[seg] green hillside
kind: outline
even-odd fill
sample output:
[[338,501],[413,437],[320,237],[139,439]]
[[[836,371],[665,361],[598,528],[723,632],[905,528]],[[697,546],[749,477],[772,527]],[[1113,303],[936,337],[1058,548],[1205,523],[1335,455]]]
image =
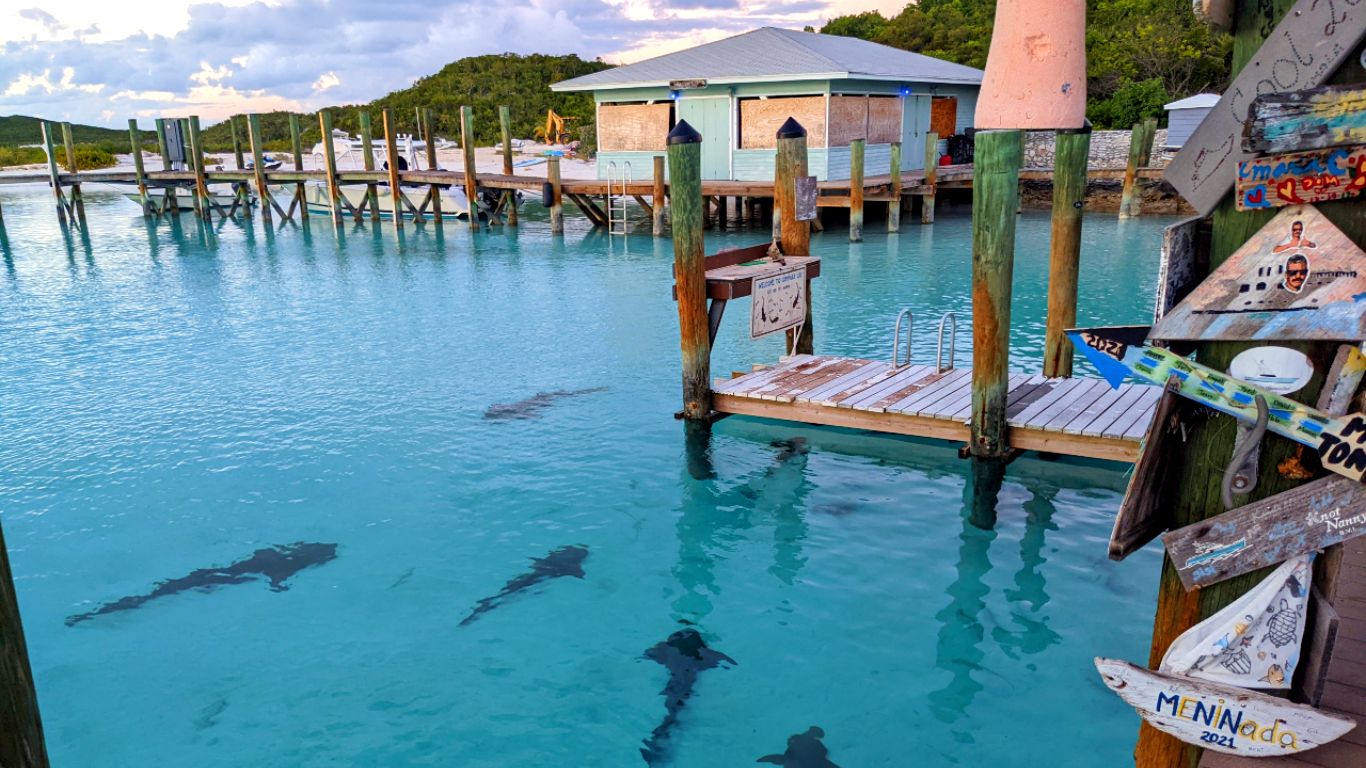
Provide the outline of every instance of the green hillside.
[[[14,147],[32,144],[41,144],[40,118],[18,115],[0,117],[0,147]],[[77,124],[73,124],[73,140],[79,144],[94,144],[104,142],[117,142],[120,147],[126,147],[128,139],[126,131]]]

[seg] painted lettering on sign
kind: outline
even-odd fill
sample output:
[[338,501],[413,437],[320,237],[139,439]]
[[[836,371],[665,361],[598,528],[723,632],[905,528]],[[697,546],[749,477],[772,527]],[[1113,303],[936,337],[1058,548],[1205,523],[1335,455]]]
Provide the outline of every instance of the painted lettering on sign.
[[806,270],[804,266],[753,278],[752,289],[751,338],[758,338],[779,331],[795,327],[803,323],[806,314],[807,290]]
[[1304,152],[1249,160],[1239,164],[1236,200],[1238,210],[1252,210],[1337,200],[1358,195],[1366,188],[1366,146]]
[[1318,448],[1319,456],[1324,468],[1359,481],[1366,479],[1366,414],[1353,414],[1337,420],[1324,428]]

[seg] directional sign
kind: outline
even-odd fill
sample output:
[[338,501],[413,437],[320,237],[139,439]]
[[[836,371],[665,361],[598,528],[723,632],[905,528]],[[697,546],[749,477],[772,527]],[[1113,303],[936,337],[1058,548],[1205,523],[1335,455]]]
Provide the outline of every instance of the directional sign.
[[1250,159],[1239,164],[1235,200],[1237,209],[1242,211],[1264,209],[1309,203],[1318,203],[1358,196],[1366,187],[1366,145],[1297,152]]

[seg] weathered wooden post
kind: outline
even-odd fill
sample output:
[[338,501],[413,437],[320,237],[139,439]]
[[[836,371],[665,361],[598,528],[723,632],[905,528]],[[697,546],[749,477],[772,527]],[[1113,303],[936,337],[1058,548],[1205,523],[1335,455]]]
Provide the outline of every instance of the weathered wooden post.
[[902,146],[901,142],[892,142],[890,146],[890,172],[891,200],[888,204],[887,216],[888,232],[899,232],[902,192],[901,165]]
[[[431,108],[423,108],[421,112],[422,118],[423,137],[425,142],[427,166],[429,171],[436,171],[438,164],[437,153],[432,125],[433,112]],[[437,224],[441,224],[443,215],[441,205],[441,192],[440,185],[432,183],[429,188],[431,208],[434,217]]]
[[[291,113],[289,119],[294,170],[302,172],[304,164],[300,122],[298,115]],[[295,200],[299,206],[301,219],[307,220],[309,216],[305,182],[301,180],[296,182],[295,189]]]
[[925,175],[924,186],[926,191],[921,197],[922,208],[921,217],[921,224],[932,224],[935,219],[935,202],[937,182],[938,153],[937,148],[938,134],[930,131],[926,136],[926,141],[924,151],[924,171]]
[[463,152],[465,189],[469,207],[469,221],[470,229],[479,229],[478,206],[478,189],[476,168],[475,137],[472,127],[472,106],[461,106],[460,113],[461,146]]
[[[194,174],[197,166],[194,160],[193,149],[190,132],[190,119],[181,117],[178,121],[182,146],[181,150],[185,159],[186,170]],[[202,207],[202,201],[199,194],[196,182],[190,194],[191,207],[195,216],[202,220],[206,220],[209,214],[207,210]]]
[[253,162],[253,172],[262,219],[266,225],[270,225],[272,221],[271,207],[273,200],[267,185],[264,164],[264,152],[263,143],[260,131],[259,117],[256,113],[247,114],[248,135]]
[[128,119],[130,145],[134,167],[135,180],[143,213],[148,218],[151,214],[141,146],[136,119]]
[[45,768],[49,765],[36,693],[26,647],[21,618],[2,529],[0,529],[0,766],[7,768]]
[[707,419],[711,413],[710,342],[705,269],[704,234],[702,221],[701,162],[702,136],[685,121],[680,119],[666,140],[672,193],[672,223],[675,258],[675,277],[682,357],[683,417],[692,420]]
[[[375,168],[371,119],[367,111],[360,111],[358,115],[361,137],[363,157],[363,169],[368,172],[373,172]],[[366,206],[368,207],[370,220],[377,223],[380,219],[377,184],[370,180],[366,185]],[[356,214],[358,220],[362,215],[358,210]]]
[[1156,129],[1156,120],[1150,118],[1140,123],[1136,123],[1131,130],[1131,140],[1121,196],[1119,216],[1123,218],[1135,217],[1141,215],[1142,195],[1138,183],[1138,174],[1141,168],[1146,167],[1151,151]]
[[[781,249],[785,255],[806,256],[810,254],[810,222],[797,219],[797,180],[808,176],[808,142],[806,129],[790,116],[776,133],[774,204],[776,209],[774,217]],[[814,354],[814,335],[809,277],[806,283],[807,298],[805,319],[800,329],[800,335],[794,340],[792,331],[788,331],[788,347],[798,354]]]
[[[319,120],[324,150],[324,164],[328,193],[331,217],[334,225],[340,225],[342,221],[342,216],[337,176],[335,149],[333,141],[333,128],[332,117],[329,111],[324,109],[319,111]],[[374,164],[371,160],[371,169]],[[369,151],[365,153],[369,157]]]
[[233,156],[236,170],[245,170],[245,165],[244,154],[237,127],[236,116],[231,116],[228,121],[230,132]]
[[[161,159],[162,171],[171,171],[173,167],[170,156],[165,120],[157,117],[155,124],[159,152]],[[176,191],[177,187],[174,182],[164,187],[164,197],[162,201],[162,209],[174,217],[178,212],[178,208]]]
[[83,228],[86,220],[82,193],[78,173],[78,165],[71,124],[64,121],[61,126],[63,140],[68,168],[73,177],[71,188],[71,200],[76,216],[79,220]]
[[195,177],[197,208],[203,219],[207,221],[211,218],[211,202],[205,176],[205,161],[198,116],[189,116],[188,121],[188,132],[190,143],[190,161],[193,167]]
[[[500,130],[503,147],[503,174],[510,176],[514,174],[510,112],[510,108],[504,105],[499,107]],[[515,190],[505,190],[503,206],[507,209],[507,223],[511,226],[518,226],[518,209]]]
[[1050,259],[1044,363],[1043,373],[1047,377],[1070,377],[1072,373],[1073,349],[1063,331],[1075,326],[1083,212],[1087,185],[1087,162],[1091,129],[1089,124],[1082,128],[1060,130],[1056,132],[1050,247]]
[[663,155],[658,155],[653,158],[652,216],[653,236],[664,236],[664,211],[666,195],[665,188],[665,159]]
[[547,157],[547,183],[550,187],[551,198],[549,214],[550,220],[550,226],[552,234],[563,234],[563,196],[560,169],[560,158],[554,155]]
[[392,215],[395,232],[401,232],[403,228],[404,198],[402,194],[399,164],[400,156],[397,148],[396,137],[396,123],[391,109],[385,108],[382,113],[384,136],[388,169],[388,175],[391,197]]
[[853,139],[850,144],[850,215],[849,236],[850,242],[862,242],[862,237],[864,214],[864,164],[866,139]]
[[60,180],[60,171],[54,145],[53,124],[45,122],[40,122],[40,129],[48,162],[49,180],[53,191],[60,225],[67,225],[67,214],[64,197]]

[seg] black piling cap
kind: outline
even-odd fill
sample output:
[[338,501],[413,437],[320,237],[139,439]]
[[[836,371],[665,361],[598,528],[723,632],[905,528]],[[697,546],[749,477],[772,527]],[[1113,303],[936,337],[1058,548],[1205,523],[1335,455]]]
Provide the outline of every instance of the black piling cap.
[[686,120],[680,120],[668,135],[667,140],[668,145],[683,144],[701,143],[703,139],[702,135],[695,130]]
[[789,117],[782,126],[777,130],[777,139],[789,139],[806,137],[807,133],[806,129],[792,117]]

